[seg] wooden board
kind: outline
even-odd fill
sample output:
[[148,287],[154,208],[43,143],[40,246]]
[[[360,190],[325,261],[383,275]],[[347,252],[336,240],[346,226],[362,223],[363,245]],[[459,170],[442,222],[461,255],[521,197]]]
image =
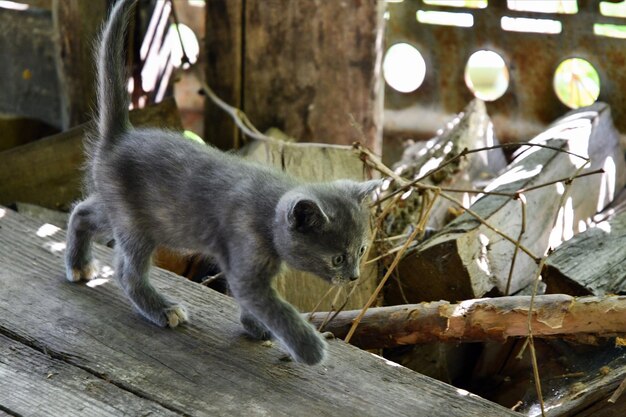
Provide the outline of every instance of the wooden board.
[[246,0],[244,11],[245,17],[243,83],[243,107],[254,124],[262,131],[275,126],[299,140],[349,145],[358,139],[379,154],[382,148],[382,130],[383,82],[380,73],[385,2],[370,0],[357,2],[293,0],[286,1]]
[[[18,201],[40,205],[52,209],[68,209],[72,202],[81,197],[83,174],[82,168],[85,160],[83,142],[88,131],[93,127],[88,123],[61,133],[15,148],[0,153],[0,204],[10,204]],[[161,127],[182,130],[176,103],[171,98],[154,106],[131,112],[131,122],[139,126]]]
[[0,407],[10,411],[14,415],[32,416],[71,415],[106,416],[133,415],[145,415],[149,413],[166,416],[178,415],[152,401],[144,399],[107,381],[62,360],[53,358],[37,350],[3,335],[0,336]]
[[46,10],[37,8],[20,11],[0,8],[0,60],[3,64],[0,68],[0,80],[2,80],[2,92],[0,96],[0,112],[16,114],[23,116],[39,119],[55,127],[60,127],[60,111],[59,88],[55,66],[54,34],[50,9]]
[[626,211],[622,211],[610,220],[602,222],[595,226],[576,236],[556,249],[547,259],[545,272],[543,277],[547,285],[547,291],[553,293],[557,291],[582,295],[626,294]]
[[[404,415],[452,416],[519,415],[509,410],[442,383],[432,380],[338,341],[330,341],[329,359],[322,365],[310,367],[285,361],[281,349],[246,339],[238,322],[237,308],[232,300],[209,289],[157,269],[151,273],[154,284],[173,298],[184,300],[191,313],[191,323],[175,330],[160,329],[149,324],[135,313],[114,282],[105,279],[90,286],[70,283],[64,280],[62,262],[64,234],[61,230],[46,234],[40,224],[1,207],[0,219],[0,333],[41,352],[46,352],[69,366],[77,367],[128,392],[180,414],[216,416],[222,415],[359,416]],[[110,261],[110,250],[97,246],[95,254],[105,267]],[[0,409],[4,409],[15,393],[0,389]],[[66,414],[49,412],[49,416]]]
[[[234,107],[241,108],[242,94],[241,90],[242,78],[243,28],[243,12],[245,0],[213,0],[206,3],[206,25],[205,44],[207,60],[206,71],[206,80],[220,98]],[[227,114],[210,100],[205,101],[204,140],[221,149],[239,148],[239,130]]]
[[80,0],[52,0],[52,18],[54,30],[57,37],[54,43],[56,53],[55,58],[57,73],[60,86],[61,116],[63,130],[89,121],[96,98],[95,86],[96,82],[96,66],[94,62],[94,46],[106,14],[107,4],[105,0],[94,0],[87,2]]

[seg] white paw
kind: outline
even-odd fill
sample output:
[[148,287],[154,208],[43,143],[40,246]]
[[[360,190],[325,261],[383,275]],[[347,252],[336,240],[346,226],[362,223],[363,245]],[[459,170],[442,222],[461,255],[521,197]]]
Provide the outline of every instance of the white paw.
[[72,268],[71,271],[68,271],[67,278],[70,282],[78,282],[82,280],[88,281],[93,279],[98,276],[98,266],[94,261],[82,268]]
[[167,317],[167,323],[168,327],[173,328],[177,327],[178,325],[188,321],[188,316],[185,308],[180,305],[175,305],[165,310],[165,313]]

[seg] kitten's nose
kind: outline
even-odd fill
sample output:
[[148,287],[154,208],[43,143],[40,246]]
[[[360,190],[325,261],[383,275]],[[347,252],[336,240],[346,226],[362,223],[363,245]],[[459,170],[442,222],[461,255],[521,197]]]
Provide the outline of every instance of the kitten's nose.
[[359,278],[358,274],[357,276],[351,276],[350,279],[349,277],[350,281],[355,281],[359,279]]

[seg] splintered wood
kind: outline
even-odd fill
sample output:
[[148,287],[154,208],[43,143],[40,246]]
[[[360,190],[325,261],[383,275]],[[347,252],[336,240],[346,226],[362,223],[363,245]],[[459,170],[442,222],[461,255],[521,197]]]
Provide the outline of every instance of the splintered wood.
[[[495,194],[484,195],[473,204],[470,209],[450,223],[438,234],[415,249],[404,258],[397,271],[399,278],[394,284],[388,286],[386,301],[392,304],[443,299],[453,301],[481,297],[493,291],[504,295],[508,286],[510,294],[515,293],[531,283],[537,272],[537,261],[548,249],[571,237],[581,222],[585,222],[599,210],[609,203],[626,182],[626,172],[623,155],[619,145],[619,135],[613,127],[608,106],[602,103],[597,103],[592,106],[569,114],[555,122],[548,130],[531,141],[538,146],[522,146],[515,159],[500,176],[491,182],[485,190]],[[519,236],[524,221],[525,225],[519,245],[535,256],[519,251],[512,271],[511,265],[516,248],[515,239]],[[602,168],[605,173],[569,180],[577,175],[588,173]],[[522,212],[522,202],[511,196],[516,194],[524,194],[526,217]]]

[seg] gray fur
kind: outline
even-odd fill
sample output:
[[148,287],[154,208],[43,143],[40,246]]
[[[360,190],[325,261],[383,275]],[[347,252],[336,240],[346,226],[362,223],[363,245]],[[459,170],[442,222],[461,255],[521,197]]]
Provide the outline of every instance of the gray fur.
[[311,272],[330,282],[342,283],[359,278],[359,262],[368,238],[368,211],[363,200],[378,184],[378,180],[362,183],[345,180],[328,183],[304,184],[282,173],[182,138],[181,134],[164,130],[132,128],[127,119],[128,98],[125,92],[123,57],[123,34],[134,0],[122,0],[116,5],[102,34],[98,55],[98,131],[88,168],[89,197],[74,207],[69,226],[66,258],[67,278],[72,281],[92,278],[95,270],[90,248],[93,235],[111,231],[116,243],[116,276],[121,287],[139,313],[157,325],[174,327],[187,319],[185,308],[156,291],[148,280],[152,254],[157,245],[203,253],[214,258],[224,273],[234,296],[241,306],[241,322],[248,333],[257,338],[277,337],[297,361],[315,365],[324,358],[326,342],[288,303],[282,300],[270,284],[284,262],[297,269]]

